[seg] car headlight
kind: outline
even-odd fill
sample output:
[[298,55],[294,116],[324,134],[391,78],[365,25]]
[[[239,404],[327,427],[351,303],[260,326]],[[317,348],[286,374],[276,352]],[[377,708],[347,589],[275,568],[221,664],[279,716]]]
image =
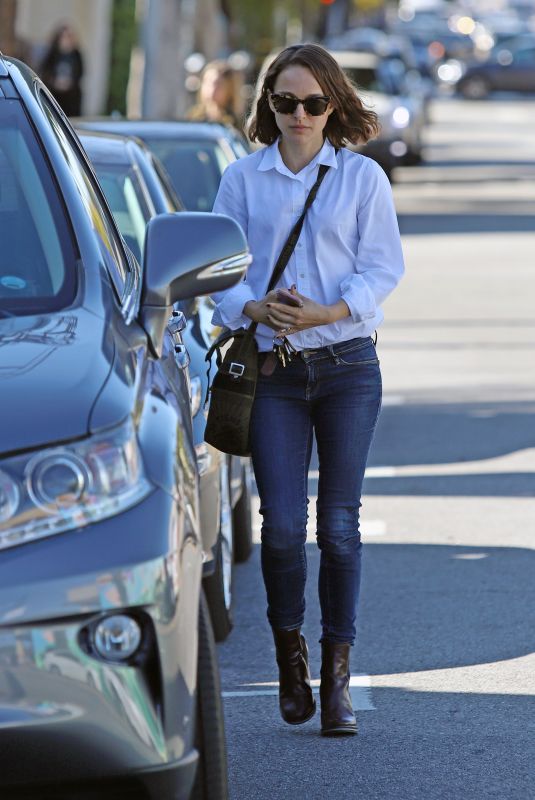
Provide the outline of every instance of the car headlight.
[[82,441],[0,461],[0,550],[90,524],[122,512],[144,498],[153,488],[146,478],[133,425],[130,420],[117,428]]
[[197,414],[201,407],[202,399],[202,384],[200,376],[192,376],[190,382],[191,406],[192,418]]
[[392,113],[392,124],[397,128],[406,128],[410,121],[410,111],[404,106],[397,106]]

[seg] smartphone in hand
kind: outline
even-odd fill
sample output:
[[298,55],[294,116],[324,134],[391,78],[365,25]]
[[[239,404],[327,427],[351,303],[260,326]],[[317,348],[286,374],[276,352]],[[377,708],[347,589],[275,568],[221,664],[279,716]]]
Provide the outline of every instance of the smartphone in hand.
[[282,288],[277,288],[276,290],[277,302],[285,304],[290,306],[297,307],[302,307],[303,304],[300,298],[293,295],[289,290]]

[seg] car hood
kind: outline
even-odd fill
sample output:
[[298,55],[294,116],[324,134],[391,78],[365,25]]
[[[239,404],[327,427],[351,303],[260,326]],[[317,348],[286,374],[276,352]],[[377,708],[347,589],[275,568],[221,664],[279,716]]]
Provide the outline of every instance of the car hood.
[[77,308],[58,313],[35,316],[0,318],[0,452],[5,453],[34,448],[87,435],[91,409],[110,372],[114,350],[113,336],[106,322],[83,308]]

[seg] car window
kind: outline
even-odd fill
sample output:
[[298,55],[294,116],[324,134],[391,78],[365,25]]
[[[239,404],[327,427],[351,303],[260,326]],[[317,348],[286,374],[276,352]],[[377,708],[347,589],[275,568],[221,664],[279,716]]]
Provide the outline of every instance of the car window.
[[513,59],[516,64],[531,65],[535,63],[535,49],[531,48],[517,51],[513,56]]
[[142,263],[142,257],[147,223],[151,217],[151,212],[146,202],[139,178],[135,170],[127,165],[118,165],[102,164],[93,160],[93,164],[98,178],[118,227],[123,238],[132,251],[139,263]]
[[42,102],[59,144],[65,156],[98,241],[103,259],[120,298],[123,294],[129,265],[124,253],[111,216],[101,199],[100,192],[88,167],[74,142],[70,132],[56,111],[48,101],[46,97],[42,94]]
[[76,267],[77,255],[71,235],[70,225],[56,185],[20,102],[13,100],[1,100],[0,105],[0,229],[2,233],[0,243],[0,315],[47,312],[64,308],[73,302],[76,290]]
[[144,136],[145,141],[162,162],[170,177],[179,196],[188,210],[197,211],[211,211],[219,186],[222,174],[231,161],[217,142],[201,142],[190,140],[176,140],[154,139]]
[[374,68],[352,67],[346,67],[341,65],[344,72],[354,84],[356,84],[357,88],[364,91],[385,92],[386,90],[382,77]]

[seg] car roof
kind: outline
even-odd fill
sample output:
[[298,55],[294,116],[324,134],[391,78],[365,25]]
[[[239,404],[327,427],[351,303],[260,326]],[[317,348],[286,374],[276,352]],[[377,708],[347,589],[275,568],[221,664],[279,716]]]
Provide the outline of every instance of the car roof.
[[233,131],[218,123],[181,120],[138,120],[116,119],[107,117],[98,119],[92,118],[80,118],[75,121],[75,125],[81,129],[107,131],[128,135],[176,139],[215,140],[223,138],[233,137]]
[[341,66],[347,67],[376,68],[380,61],[380,59],[375,53],[365,53],[350,51],[337,51],[333,50],[329,52]]
[[93,131],[88,131],[77,129],[77,133],[84,147],[91,159],[96,159],[101,163],[126,165],[132,163],[133,159],[132,150],[136,148],[143,149],[140,141],[136,141],[133,137]]

